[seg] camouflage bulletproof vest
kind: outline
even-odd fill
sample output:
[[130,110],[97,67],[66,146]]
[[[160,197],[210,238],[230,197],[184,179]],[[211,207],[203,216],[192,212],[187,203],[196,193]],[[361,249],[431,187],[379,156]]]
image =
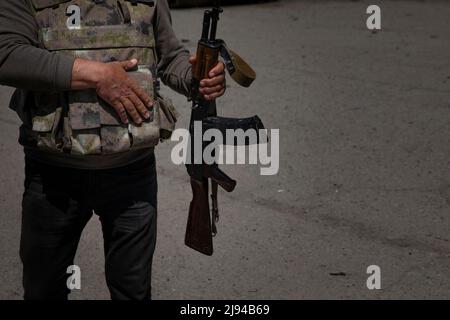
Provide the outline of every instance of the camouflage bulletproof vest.
[[90,60],[105,62],[129,60],[135,58],[140,62],[137,70],[129,73],[155,101],[151,117],[140,125],[133,123],[131,119],[128,125],[123,125],[115,110],[98,97],[95,90],[74,91],[52,94],[34,92],[35,107],[32,112],[32,129],[35,134],[38,147],[45,149],[62,151],[67,153],[83,155],[119,153],[134,149],[153,147],[162,139],[169,138],[175,122],[175,112],[170,102],[162,99],[157,92],[155,42],[152,24],[150,20],[153,15],[154,1],[150,0],[30,0],[34,8],[42,46],[47,50]]

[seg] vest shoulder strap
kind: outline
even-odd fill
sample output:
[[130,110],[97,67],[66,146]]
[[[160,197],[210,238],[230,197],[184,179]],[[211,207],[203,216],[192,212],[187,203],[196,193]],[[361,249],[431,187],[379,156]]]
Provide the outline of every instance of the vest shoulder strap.
[[35,10],[40,10],[56,6],[62,3],[68,2],[71,0],[30,0],[32,5]]
[[[35,10],[41,10],[59,5],[60,4],[65,3],[70,1],[72,0],[29,0]],[[133,4],[144,3],[144,4],[153,5],[155,4],[155,0],[124,0]],[[99,1],[95,3],[100,3],[104,1],[98,0]]]
[[124,0],[130,2],[133,4],[142,3],[150,5],[154,5],[156,1],[154,0]]

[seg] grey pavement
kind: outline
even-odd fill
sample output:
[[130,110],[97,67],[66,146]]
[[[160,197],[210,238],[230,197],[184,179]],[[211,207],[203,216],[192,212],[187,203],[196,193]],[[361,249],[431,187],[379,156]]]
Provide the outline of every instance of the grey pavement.
[[[365,28],[366,11],[369,1],[281,1],[272,3],[227,7],[220,23],[220,36],[256,68],[259,78],[251,89],[240,88],[229,79],[227,95],[217,103],[223,116],[249,116],[258,113],[267,127],[280,129],[280,172],[274,176],[259,176],[259,166],[224,166],[224,170],[239,181],[235,193],[220,195],[221,219],[213,257],[205,257],[185,247],[183,242],[191,191],[185,168],[171,163],[170,154],[173,142],[165,143],[158,148],[159,198],[158,244],[153,269],[153,291],[155,299],[373,299],[450,298],[450,57],[449,25],[450,3],[442,1],[377,1],[382,10],[382,32],[373,33]],[[2,156],[0,160],[0,299],[21,299],[21,266],[18,254],[20,234],[20,203],[23,190],[23,154],[17,142],[19,120],[7,107],[11,89],[3,87],[0,91],[0,148]],[[82,271],[82,290],[73,294],[72,299],[109,299],[104,279],[101,229],[95,216],[84,232],[76,260]],[[193,52],[200,33],[202,9],[173,10],[174,27],[179,37]],[[381,267],[381,290],[368,290],[366,269],[370,264]],[[177,104],[182,117],[179,126],[186,128],[189,115],[189,104],[186,99],[165,89]]]

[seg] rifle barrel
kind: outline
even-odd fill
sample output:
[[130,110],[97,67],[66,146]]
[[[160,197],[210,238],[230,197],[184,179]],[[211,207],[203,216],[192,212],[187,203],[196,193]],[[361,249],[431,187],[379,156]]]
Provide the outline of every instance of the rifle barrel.
[[203,41],[207,41],[210,30],[211,20],[211,16],[212,12],[209,10],[207,10],[206,12],[205,10],[203,24],[202,35],[201,40]]
[[220,18],[220,15],[223,11],[221,7],[219,6],[217,6],[213,8],[211,12],[211,20],[212,20],[210,36],[210,41],[212,41],[212,42],[216,40],[217,30],[218,22]]

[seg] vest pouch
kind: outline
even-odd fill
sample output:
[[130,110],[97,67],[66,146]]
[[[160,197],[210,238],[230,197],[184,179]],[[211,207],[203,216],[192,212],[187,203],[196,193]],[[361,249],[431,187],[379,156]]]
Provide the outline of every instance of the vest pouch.
[[91,90],[75,91],[68,92],[68,119],[69,128],[66,128],[66,134],[70,132],[70,136],[66,137],[66,138],[70,139],[70,152],[74,154],[84,155],[101,153],[101,144],[99,132],[101,127],[100,118],[100,110],[101,108],[98,102],[96,91],[92,89]]
[[170,139],[175,128],[178,116],[178,113],[175,108],[171,100],[171,99],[162,96],[158,94],[157,103],[159,107],[160,111],[159,115],[160,117],[160,132],[161,140],[166,140]]
[[35,102],[35,106],[32,110],[32,114],[31,118],[32,124],[32,130],[36,133],[37,145],[40,148],[53,150],[62,148],[62,143],[60,131],[61,129],[60,123],[61,123],[62,108],[59,103],[59,96],[55,94],[34,94]]
[[[130,122],[129,130],[132,140],[132,149],[136,149],[152,147],[156,146],[159,142],[160,136],[160,117],[159,115],[160,111],[158,103],[154,103],[153,109],[150,112],[150,117],[148,120],[144,120],[140,126]],[[155,102],[155,97],[154,76],[148,67],[140,66],[137,71],[132,72],[128,72],[129,76],[140,85],[140,86],[150,97]]]

